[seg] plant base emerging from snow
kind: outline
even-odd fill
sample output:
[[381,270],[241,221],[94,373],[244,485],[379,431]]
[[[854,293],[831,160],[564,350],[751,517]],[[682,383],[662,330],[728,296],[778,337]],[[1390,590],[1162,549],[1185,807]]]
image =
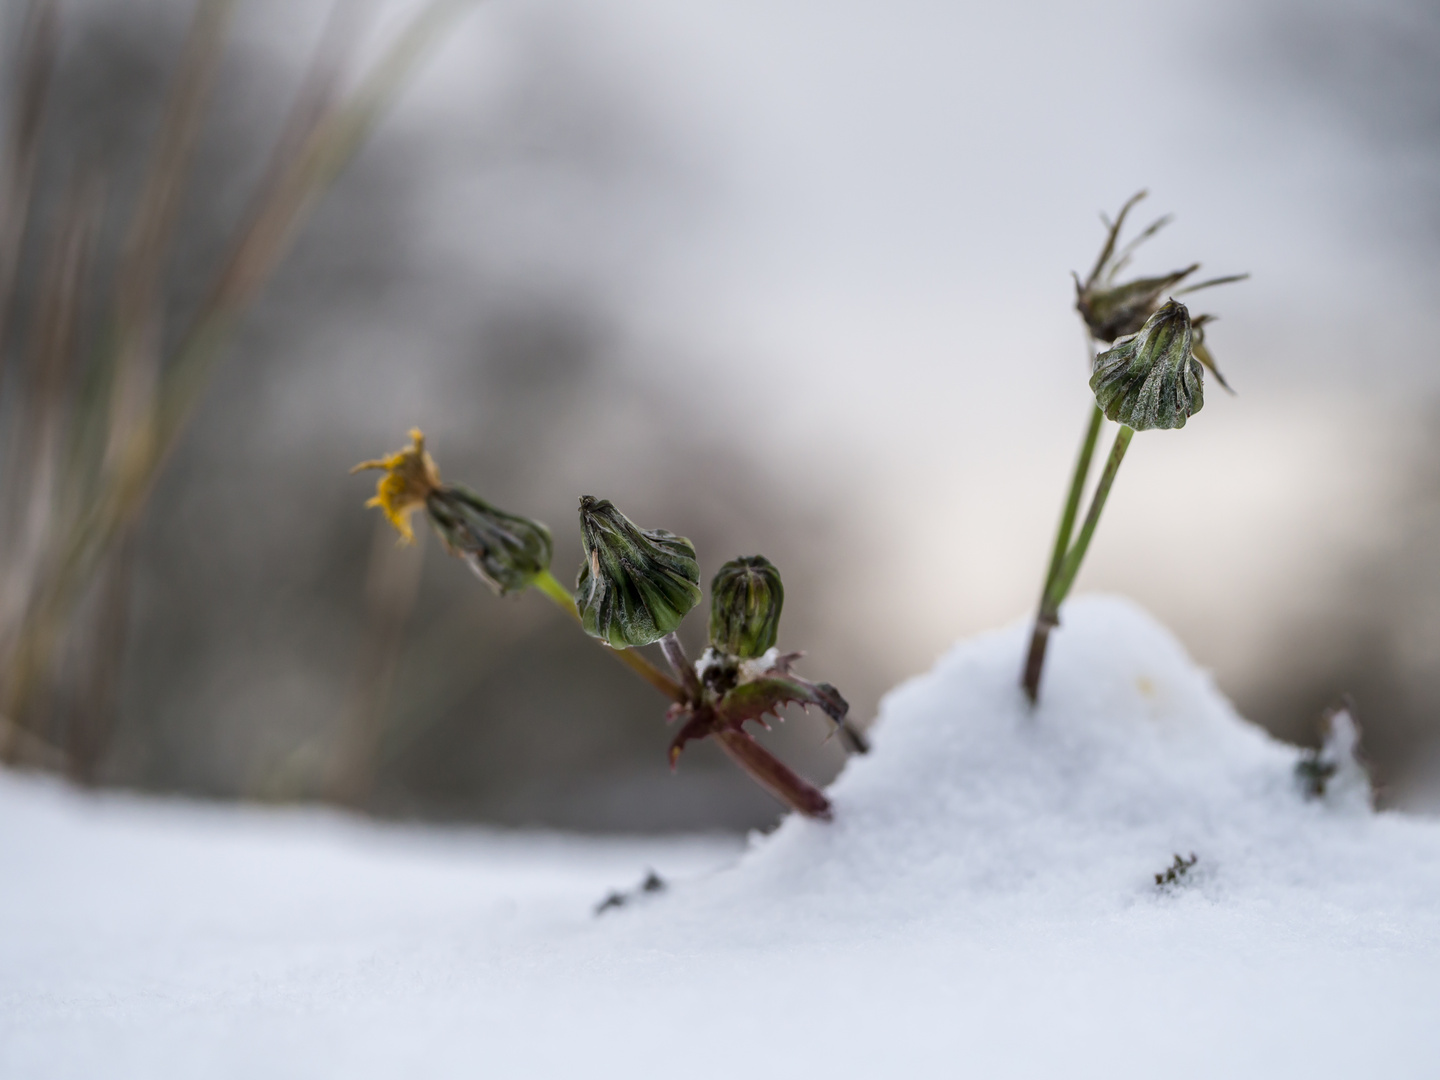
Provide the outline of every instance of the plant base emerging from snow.
[[[1125,204],[1113,225],[1107,221],[1107,238],[1093,269],[1084,283],[1076,276],[1077,304],[1091,343],[1091,387],[1096,400],[1077,459],[1050,560],[1021,677],[1022,688],[1031,702],[1036,703],[1050,635],[1059,624],[1059,611],[1076,578],[1123,458],[1135,431],[1181,428],[1203,405],[1203,374],[1208,368],[1227,389],[1204,342],[1203,326],[1214,316],[1194,316],[1172,296],[1162,304],[1160,297],[1199,268],[1198,263],[1163,276],[1118,283],[1114,280],[1128,264],[1136,247],[1169,222],[1168,215],[1152,223],[1127,245],[1117,250],[1119,235],[1129,210],[1146,194],[1142,191]],[[1078,535],[1074,531],[1102,423],[1106,418],[1121,424]],[[1249,275],[1230,275],[1176,290],[1176,295],[1242,279]]]
[[[832,685],[810,682],[790,672],[790,666],[801,657],[800,653],[780,654],[774,647],[755,660],[742,660],[716,651],[712,646],[693,670],[696,678],[685,699],[672,705],[666,717],[679,728],[669,748],[672,765],[677,762],[686,743],[715,735],[722,745],[733,752],[737,735],[748,739],[743,725],[751,720],[768,728],[767,715],[778,717],[785,705],[818,706],[835,724],[844,726],[849,705]],[[806,792],[782,774],[768,774],[763,782],[773,790],[790,789],[803,804],[794,807],[812,816],[829,817],[829,803],[817,792]],[[679,642],[667,641],[666,656],[671,656]],[[678,665],[684,663],[683,651],[674,657]]]
[[[781,654],[773,646],[784,596],[778,570],[760,555],[725,564],[712,587],[711,646],[698,668],[689,661],[674,631],[701,598],[698,560],[691,542],[664,530],[641,530],[609,501],[586,496],[580,500],[580,528],[584,557],[573,596],[551,573],[552,538],[544,524],[494,508],[469,489],[444,483],[416,428],[409,448],[356,466],[354,470],[378,469],[384,473],[368,506],[379,508],[407,543],[414,541],[409,516],[422,510],[449,553],[463,559],[500,595],[532,586],[560,606],[625,665],[672,701],[667,718],[680,726],[669,751],[673,769],[686,742],[711,736],[731,759],[781,802],[807,816],[828,819],[832,810],[824,794],[784,765],[745,731],[745,722],[760,722],[790,704],[818,705],[836,724],[850,750],[865,751],[864,740],[848,721],[848,705],[833,685],[809,682],[789,670],[802,653]],[[658,642],[675,673],[669,676],[635,650]]]
[[1368,771],[1359,753],[1361,732],[1355,717],[1353,701],[1346,694],[1321,717],[1321,744],[1305,752],[1295,767],[1296,779],[1306,797],[1312,799],[1323,799],[1347,792],[1357,793],[1364,802],[1369,803],[1371,792]]

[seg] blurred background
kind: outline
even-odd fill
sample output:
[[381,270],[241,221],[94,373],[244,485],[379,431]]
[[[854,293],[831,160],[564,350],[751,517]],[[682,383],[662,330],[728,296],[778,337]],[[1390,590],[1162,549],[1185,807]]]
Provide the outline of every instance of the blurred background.
[[[577,495],[608,496],[639,523],[692,537],[707,577],[727,558],[760,551],[780,565],[788,588],[780,645],[808,651],[801,672],[836,683],[868,723],[886,687],[926,669],[954,639],[1030,615],[1090,396],[1070,271],[1087,271],[1104,236],[1097,215],[1148,187],[1139,220],[1174,210],[1178,219],[1139,254],[1142,273],[1203,261],[1206,273],[1252,272],[1199,305],[1224,317],[1206,338],[1237,394],[1213,391],[1190,427],[1137,437],[1078,587],[1131,595],[1169,625],[1245,714],[1288,740],[1312,742],[1321,708],[1351,691],[1386,804],[1440,809],[1440,6],[1430,0],[988,4],[787,0],[491,0],[426,29],[413,69],[354,133],[342,121],[423,6],[250,0],[201,7],[170,0],[70,0],[3,7],[7,181],[0,254],[2,296],[0,645],[9,649],[3,744],[13,764],[64,770],[82,782],[228,798],[343,801],[383,815],[632,831],[749,827],[773,822],[778,808],[706,743],[668,770],[662,702],[534,594],[498,600],[430,538],[404,550],[364,504],[374,480],[346,472],[424,429],[444,475],[553,527],[560,578],[578,566]],[[793,716],[766,741],[817,780],[844,764],[821,718]],[[71,613],[41,650],[14,628],[46,603]]]

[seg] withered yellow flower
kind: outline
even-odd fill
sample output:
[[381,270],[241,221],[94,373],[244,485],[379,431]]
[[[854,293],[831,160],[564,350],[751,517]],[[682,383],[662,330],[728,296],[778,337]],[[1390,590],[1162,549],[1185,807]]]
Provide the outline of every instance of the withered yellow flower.
[[417,428],[410,431],[412,445],[380,459],[362,462],[352,469],[351,473],[372,469],[384,470],[385,474],[378,482],[376,495],[365,503],[366,507],[378,507],[399,533],[403,543],[413,543],[414,535],[409,519],[413,512],[424,507],[430,494],[440,488],[441,482],[437,466],[425,448],[423,432]]

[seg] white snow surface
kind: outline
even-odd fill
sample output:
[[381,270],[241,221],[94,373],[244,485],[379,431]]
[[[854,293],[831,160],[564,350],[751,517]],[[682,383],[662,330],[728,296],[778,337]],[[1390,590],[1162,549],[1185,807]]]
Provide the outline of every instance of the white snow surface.
[[[1166,631],[1125,601],[1092,597],[1069,604],[1052,643],[1040,707],[1031,712],[1015,686],[1027,625],[962,642],[931,671],[886,697],[869,757],[854,759],[832,789],[837,819],[830,825],[792,818],[741,853],[723,840],[629,841],[371,825],[324,813],[220,808],[112,795],[84,796],[36,779],[0,777],[0,1073],[10,1077],[1176,1077],[1434,1077],[1440,1074],[1440,823],[1369,810],[1362,799],[1304,800],[1293,774],[1299,754],[1242,720]],[[591,910],[611,887],[633,887],[652,865],[672,886],[596,918]],[[1193,851],[1199,862],[1175,884],[1157,888],[1154,875]]]

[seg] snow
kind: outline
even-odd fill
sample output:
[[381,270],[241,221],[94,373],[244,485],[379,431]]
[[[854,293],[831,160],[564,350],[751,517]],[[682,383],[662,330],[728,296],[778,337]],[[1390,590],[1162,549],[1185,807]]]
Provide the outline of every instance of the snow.
[[[1164,629],[1125,601],[1086,597],[1064,608],[1037,710],[1028,710],[1016,684],[1026,625],[970,640],[884,700],[872,755],[854,760],[833,787],[834,824],[791,818],[742,852],[721,839],[615,840],[369,825],[326,813],[217,808],[116,796],[83,796],[32,778],[0,777],[0,1077],[781,1077],[1285,1077],[1435,1077],[1440,1060],[1440,823],[1371,811],[1352,781],[1310,800],[1295,774],[1302,755],[1242,721]],[[597,917],[592,910],[612,888],[635,888],[652,865],[671,885]],[[1154,876],[1194,852],[1196,866],[1162,887]]]

